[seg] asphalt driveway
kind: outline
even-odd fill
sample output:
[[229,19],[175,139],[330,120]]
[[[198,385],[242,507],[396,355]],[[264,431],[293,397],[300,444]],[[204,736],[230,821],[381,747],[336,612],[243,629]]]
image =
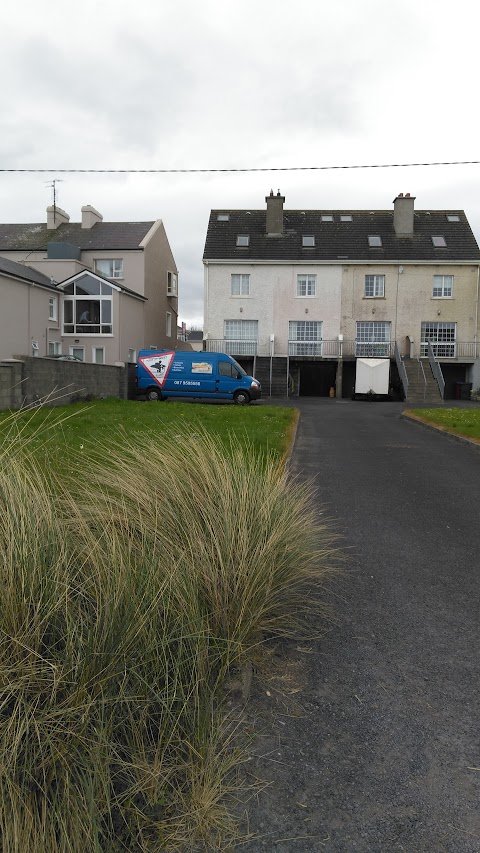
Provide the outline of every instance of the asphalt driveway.
[[480,452],[401,419],[403,404],[300,399],[301,415],[292,462],[295,474],[316,480],[318,505],[332,520],[350,556],[346,577],[331,595],[336,620],[320,641],[287,644],[271,659],[271,666],[254,679],[251,707],[252,724],[256,732],[256,759],[250,763],[253,774],[272,783],[249,807],[250,831],[257,836],[241,848],[246,853],[275,850],[279,853],[312,853],[316,851],[471,853],[480,851],[480,579],[479,562]]

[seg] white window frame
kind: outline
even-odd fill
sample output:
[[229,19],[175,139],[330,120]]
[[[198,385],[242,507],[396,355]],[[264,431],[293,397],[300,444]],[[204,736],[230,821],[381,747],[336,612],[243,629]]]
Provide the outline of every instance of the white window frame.
[[316,274],[297,274],[296,293],[297,298],[316,298]]
[[82,357],[81,359],[84,363],[85,361],[85,348],[84,346],[74,345],[70,345],[69,348],[69,353],[71,356],[75,356],[75,351],[78,351],[82,353]]
[[249,235],[243,234],[238,234],[237,236],[236,243],[237,247],[248,247],[250,238]]
[[[92,349],[92,363],[97,364],[105,364],[105,347],[101,347],[93,346]],[[96,352],[100,350],[103,354],[102,362],[101,360],[100,362],[96,360]]]
[[226,353],[232,355],[255,355],[257,350],[258,336],[258,320],[236,319],[224,319],[224,345]]
[[322,348],[323,322],[314,320],[290,320],[288,330],[288,352],[290,356],[322,356]]
[[391,323],[388,321],[362,321],[356,321],[355,338],[355,353],[356,357],[361,357],[386,358],[390,357],[391,337]]
[[172,313],[170,312],[166,312],[166,336],[171,338],[172,334]]
[[[90,295],[77,293],[77,282],[73,283],[73,293],[65,292],[62,303],[62,335],[68,337],[86,335],[90,337],[113,337],[114,319],[113,288],[105,282],[100,282],[99,294],[92,294]],[[76,321],[77,313],[77,301],[84,302],[99,302],[99,323],[81,323]],[[110,303],[110,321],[106,323],[103,316],[104,312],[104,303]],[[65,322],[65,315],[67,306],[72,304],[72,316],[73,322]],[[102,331],[102,327],[110,327],[110,332]],[[66,331],[66,326],[73,326],[73,331]],[[92,331],[88,326],[94,327],[99,329],[99,331]],[[102,292],[108,290],[109,292]]]
[[62,355],[62,346],[61,342],[57,341],[48,341],[48,356],[51,357],[57,355]]
[[49,321],[57,322],[58,318],[58,298],[55,294],[55,296],[49,296]]
[[231,275],[231,296],[235,298],[244,297],[250,297],[250,274],[242,274],[236,273]]
[[441,358],[454,358],[456,355],[456,322],[446,321],[422,321],[421,326],[421,357],[427,357],[428,353],[428,348],[427,343],[430,342],[435,356]]
[[[104,277],[110,279],[115,280],[124,278],[123,262],[123,258],[94,258],[94,272],[95,272]],[[112,275],[106,273],[97,267],[99,263],[102,264],[111,264]]]
[[449,274],[443,275],[433,275],[433,283],[432,298],[439,299],[453,298],[454,275]]
[[[364,293],[364,298],[370,299],[375,298],[385,298],[385,274],[365,274]],[[371,293],[366,291],[372,289]]]
[[177,296],[178,283],[177,274],[168,270],[167,275],[167,296]]

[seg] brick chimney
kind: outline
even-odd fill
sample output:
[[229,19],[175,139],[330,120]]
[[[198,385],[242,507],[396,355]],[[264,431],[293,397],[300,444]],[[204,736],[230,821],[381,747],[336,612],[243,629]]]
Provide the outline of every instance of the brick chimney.
[[47,230],[54,230],[62,224],[69,223],[70,218],[68,214],[62,209],[57,206],[51,205],[47,207]]
[[283,233],[283,205],[285,201],[285,197],[281,196],[279,189],[275,197],[272,189],[270,194],[265,200],[267,204],[266,221],[266,232],[267,236],[281,236]]
[[414,233],[414,205],[415,197],[411,197],[410,193],[400,193],[394,200],[394,229],[397,237],[412,237]]
[[95,208],[90,205],[86,205],[81,207],[82,221],[82,229],[88,229],[92,228],[95,223],[103,221],[103,217]]

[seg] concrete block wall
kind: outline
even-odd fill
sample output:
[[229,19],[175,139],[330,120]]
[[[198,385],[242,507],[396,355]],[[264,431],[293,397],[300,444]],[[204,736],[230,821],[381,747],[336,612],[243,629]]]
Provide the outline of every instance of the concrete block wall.
[[128,372],[126,367],[121,367],[72,362],[53,359],[24,356],[13,357],[19,360],[0,363],[0,410],[17,409],[45,400],[51,405],[62,405],[88,398],[98,398],[114,397],[127,400],[128,386]]

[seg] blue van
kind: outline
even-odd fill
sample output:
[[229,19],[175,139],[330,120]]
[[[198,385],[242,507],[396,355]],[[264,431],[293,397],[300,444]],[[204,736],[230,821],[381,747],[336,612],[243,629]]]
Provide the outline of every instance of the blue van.
[[141,350],[138,355],[137,366],[137,394],[145,396],[147,400],[162,400],[171,397],[183,397],[233,400],[236,404],[245,405],[261,397],[261,385],[254,377],[248,376],[241,366],[230,356],[224,353],[160,350]]

